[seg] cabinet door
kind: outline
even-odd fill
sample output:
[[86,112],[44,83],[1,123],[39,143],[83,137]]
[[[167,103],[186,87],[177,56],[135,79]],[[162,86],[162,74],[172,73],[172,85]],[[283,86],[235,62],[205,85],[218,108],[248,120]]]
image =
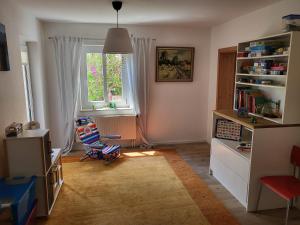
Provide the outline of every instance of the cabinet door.
[[43,143],[44,149],[43,153],[44,153],[45,164],[46,172],[48,171],[51,166],[51,143],[49,133],[48,131],[47,133],[43,138]]

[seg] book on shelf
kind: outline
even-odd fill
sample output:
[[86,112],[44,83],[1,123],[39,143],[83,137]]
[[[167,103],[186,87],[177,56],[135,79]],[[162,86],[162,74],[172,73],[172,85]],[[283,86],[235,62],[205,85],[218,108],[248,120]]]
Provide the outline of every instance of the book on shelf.
[[264,104],[265,100],[265,98],[263,94],[258,90],[253,89],[249,88],[237,88],[236,91],[236,101],[235,103],[236,109],[243,108],[245,108],[248,112],[252,113],[256,113],[257,106],[260,105]]

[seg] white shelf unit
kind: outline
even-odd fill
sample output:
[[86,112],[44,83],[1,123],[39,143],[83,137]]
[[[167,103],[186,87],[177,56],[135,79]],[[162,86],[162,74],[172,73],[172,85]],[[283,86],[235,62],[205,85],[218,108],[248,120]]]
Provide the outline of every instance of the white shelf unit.
[[253,77],[266,77],[275,78],[279,78],[286,79],[287,76],[285,75],[278,75],[262,74],[252,74],[240,73],[236,73],[236,76],[240,76]]
[[237,85],[239,85],[252,86],[257,87],[272,88],[285,88],[285,86],[276,85],[272,85],[258,84],[250,83],[240,82],[236,82]]
[[[247,57],[237,57],[237,60],[242,60],[257,59],[266,59],[281,58],[287,57],[290,55],[286,54],[282,54],[280,55],[269,55],[263,56]],[[269,37],[266,39],[270,39],[273,37]],[[284,33],[283,36],[285,35]],[[263,39],[258,39],[261,40]]]
[[50,139],[49,130],[37,129],[39,130],[24,130],[21,134],[16,137],[9,137],[4,139],[6,156],[8,165],[8,172],[10,177],[27,176],[25,177],[33,176],[37,176],[36,189],[36,196],[38,200],[37,216],[48,216],[51,212],[63,183],[62,165],[61,156],[61,149],[52,149]]
[[[277,175],[293,175],[293,169],[290,163],[290,155],[293,145],[300,145],[300,126],[284,125],[275,123],[259,118],[258,124],[250,124],[250,118],[240,119],[236,116],[234,111],[228,112],[215,112],[213,116],[214,128],[217,119],[225,119],[233,121],[239,124],[243,127],[242,132],[242,141],[250,141],[252,145],[251,152],[237,150],[238,143],[240,142],[236,141],[213,138],[211,144],[210,169],[210,174],[214,176],[248,211],[255,211],[256,203],[258,195],[259,185],[259,179],[264,176]],[[286,206],[286,202],[271,191],[264,188],[262,194],[259,210],[281,208]],[[215,131],[213,131],[212,137],[215,137]]]
[[[266,119],[272,121],[282,124],[300,124],[300,105],[299,101],[300,97],[300,65],[299,61],[300,55],[300,32],[294,31],[296,32],[289,32],[265,37],[254,40],[242,42],[238,44],[238,51],[244,51],[246,47],[250,45],[250,42],[257,41],[273,41],[275,40],[283,42],[285,46],[290,48],[288,54],[251,57],[238,57],[236,63],[235,93],[237,93],[238,88],[248,87],[252,89],[256,89],[263,93],[267,98],[273,101],[280,101],[280,107],[279,111],[282,116],[279,118],[271,118],[260,115]],[[268,60],[266,59],[278,62],[283,62],[287,63],[287,68],[286,75],[248,74],[240,70],[244,62],[253,63],[262,60]],[[271,80],[273,84],[269,85],[244,82],[245,78],[260,80]],[[235,104],[233,109],[237,110],[236,105],[238,96],[235,94],[234,99]]]

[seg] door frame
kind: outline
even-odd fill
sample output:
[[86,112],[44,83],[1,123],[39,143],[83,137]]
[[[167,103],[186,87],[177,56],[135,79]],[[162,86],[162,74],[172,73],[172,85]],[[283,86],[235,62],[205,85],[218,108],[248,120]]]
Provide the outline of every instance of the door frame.
[[[218,49],[218,61],[217,68],[218,66],[217,71],[217,82],[216,99],[216,108],[217,108],[219,101],[218,94],[219,96],[220,81],[219,83],[220,79],[220,73],[221,75],[220,70],[220,60],[221,54],[226,53],[236,53],[237,55],[237,46],[234,46],[230,47],[222,48]],[[234,75],[235,77],[236,70],[236,66],[235,64],[235,70]],[[234,96],[234,89],[233,91],[233,98]]]

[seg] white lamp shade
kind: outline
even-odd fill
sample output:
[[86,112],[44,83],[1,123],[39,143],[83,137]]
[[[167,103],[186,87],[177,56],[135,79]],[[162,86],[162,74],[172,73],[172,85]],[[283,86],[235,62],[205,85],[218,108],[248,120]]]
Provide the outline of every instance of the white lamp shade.
[[105,41],[104,47],[103,49],[103,53],[114,54],[128,54],[133,52],[133,50],[127,29],[123,28],[110,28],[108,31]]

